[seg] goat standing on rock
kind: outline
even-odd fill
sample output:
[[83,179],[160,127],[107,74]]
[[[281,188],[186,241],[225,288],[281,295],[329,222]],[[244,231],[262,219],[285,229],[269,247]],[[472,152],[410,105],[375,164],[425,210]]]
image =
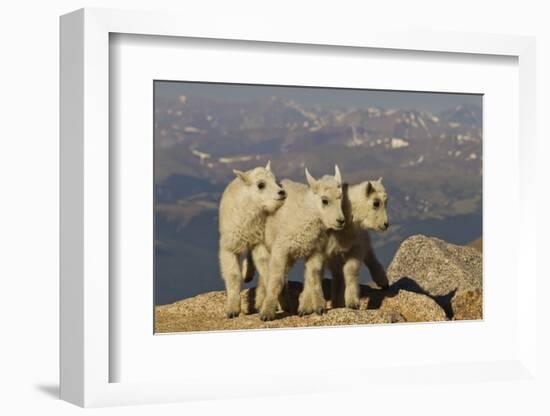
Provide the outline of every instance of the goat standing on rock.
[[267,218],[265,234],[265,247],[259,244],[253,252],[253,259],[260,275],[260,280],[256,294],[256,307],[260,306],[260,318],[265,321],[274,319],[278,304],[279,297],[286,283],[288,271],[297,260],[305,259],[305,275],[304,288],[299,298],[298,312],[301,316],[315,312],[321,315],[325,309],[325,302],[321,285],[322,274],[328,237],[327,229],[342,230],[345,224],[345,219],[342,209],[342,182],[339,168],[335,166],[335,176],[324,176],[317,181],[305,170],[308,186],[287,180],[283,181],[283,186],[287,192],[288,197],[284,205],[272,215]]
[[240,293],[242,281],[242,277],[239,259],[241,254],[254,249],[258,244],[263,243],[266,218],[281,207],[286,197],[286,193],[277,182],[268,162],[265,168],[260,167],[244,172],[233,170],[237,177],[226,187],[221,199],[219,211],[219,229],[220,233],[219,254],[221,273],[225,284],[227,297],[225,309],[226,317],[231,318],[238,316],[241,310],[241,304]]
[[[344,195],[343,208],[346,220],[346,225],[342,231],[329,231],[329,241],[327,245],[327,263],[332,275],[331,293],[332,307],[338,307],[344,304],[347,308],[358,309],[360,293],[359,282],[361,263],[365,262],[375,283],[382,288],[388,288],[388,281],[384,269],[377,259],[372,248],[367,229],[373,229],[379,231],[385,231],[389,226],[386,208],[387,204],[387,195],[381,178],[376,181],[368,181],[355,185],[350,186],[344,185]],[[341,289],[344,282],[345,290]]]

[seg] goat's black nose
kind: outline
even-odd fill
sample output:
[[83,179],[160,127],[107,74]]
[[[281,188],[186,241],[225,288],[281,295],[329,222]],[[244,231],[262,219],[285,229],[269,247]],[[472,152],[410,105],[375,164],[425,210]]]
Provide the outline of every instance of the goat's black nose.
[[340,225],[344,225],[345,223],[345,219],[341,218],[337,220],[338,224]]
[[384,223],[384,228],[387,229],[388,229],[389,225],[389,223],[387,222]]
[[283,197],[287,195],[286,194],[285,190],[282,189],[278,191],[278,195]]

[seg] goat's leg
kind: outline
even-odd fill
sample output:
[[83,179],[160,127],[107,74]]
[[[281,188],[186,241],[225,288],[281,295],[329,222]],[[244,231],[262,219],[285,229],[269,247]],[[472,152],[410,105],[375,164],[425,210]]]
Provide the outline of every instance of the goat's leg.
[[246,284],[252,281],[254,277],[256,270],[255,264],[253,259],[253,255],[251,251],[247,251],[246,255],[242,262],[242,272],[243,280]]
[[378,260],[374,252],[368,233],[366,233],[365,242],[365,251],[364,262],[368,269],[373,280],[380,288],[387,289],[389,286],[389,284],[385,270]]
[[331,304],[332,308],[344,307],[344,285],[343,264],[342,257],[335,255],[330,258],[327,262],[329,268],[332,276],[331,283]]
[[266,247],[262,244],[255,247],[252,251],[252,255],[253,263],[258,271],[259,277],[258,284],[256,288],[255,304],[255,308],[258,312],[261,308],[266,295],[266,288],[268,276],[269,266],[269,260],[270,256],[268,251]]
[[299,315],[307,315],[314,312],[320,315],[324,313],[326,305],[322,288],[322,280],[324,257],[319,254],[314,254],[305,260],[304,287],[299,299],[299,306],[298,311]]
[[345,283],[345,287],[344,298],[346,307],[352,309],[359,309],[360,303],[360,288],[359,283],[361,262],[360,258],[351,256],[346,259],[343,268],[343,272]]
[[221,272],[226,288],[226,296],[225,313],[228,318],[233,318],[238,316],[241,311],[241,303],[240,294],[242,279],[239,261],[239,255],[223,249],[220,249],[219,256]]
[[264,321],[274,320],[278,304],[278,300],[286,282],[286,274],[289,261],[287,252],[283,249],[279,249],[273,248],[269,261],[269,267],[265,298],[260,310],[260,319]]

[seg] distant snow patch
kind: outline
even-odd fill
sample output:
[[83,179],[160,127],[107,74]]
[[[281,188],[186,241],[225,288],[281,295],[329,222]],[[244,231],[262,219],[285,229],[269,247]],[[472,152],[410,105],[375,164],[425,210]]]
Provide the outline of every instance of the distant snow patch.
[[346,144],[347,147],[356,147],[362,145],[364,142],[364,138],[359,135],[356,130],[355,127],[352,127],[352,138],[347,141]]
[[212,156],[208,153],[199,151],[200,150],[193,149],[192,152],[192,154],[199,157],[200,158],[200,162],[201,164],[206,160],[210,158]]
[[379,117],[381,113],[380,109],[373,107],[369,107],[368,109],[367,107],[367,111],[369,115],[370,116],[375,117]]
[[409,146],[409,142],[401,138],[394,137],[392,138],[391,139],[391,148],[394,149],[405,147],[407,147]]
[[249,161],[255,159],[260,159],[259,155],[253,156],[255,155],[242,155],[244,156],[226,157],[222,157],[218,159],[220,163],[229,164],[239,162],[244,162]]
[[189,133],[200,133],[203,131],[195,127],[191,126],[187,126],[184,128],[184,132]]
[[418,115],[417,119],[420,125],[422,125],[422,127],[426,130],[427,130],[427,126],[423,118],[419,116]]
[[417,160],[413,161],[409,161],[409,162],[403,165],[400,166],[404,167],[410,167],[418,165],[422,163],[423,163],[424,159],[424,155],[420,155]]

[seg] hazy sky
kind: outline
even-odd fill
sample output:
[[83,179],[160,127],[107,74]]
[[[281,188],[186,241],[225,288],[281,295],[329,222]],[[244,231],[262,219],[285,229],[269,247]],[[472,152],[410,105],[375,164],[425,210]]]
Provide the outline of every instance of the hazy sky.
[[185,95],[190,97],[197,96],[222,100],[241,101],[247,101],[265,97],[276,96],[282,98],[291,99],[302,105],[309,106],[319,105],[326,108],[334,107],[338,108],[375,106],[386,108],[426,110],[432,112],[437,112],[465,104],[482,105],[482,96],[478,94],[454,94],[444,93],[376,90],[328,88],[295,87],[231,84],[201,83],[187,82],[155,81],[155,92],[159,97],[174,98],[180,95]]

